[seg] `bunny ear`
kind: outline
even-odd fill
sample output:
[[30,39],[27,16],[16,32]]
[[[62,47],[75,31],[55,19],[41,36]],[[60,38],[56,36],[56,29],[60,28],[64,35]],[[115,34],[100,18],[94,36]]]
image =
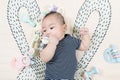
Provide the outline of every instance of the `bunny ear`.
[[[27,15],[27,19],[30,23],[32,21],[36,21],[38,22],[40,21],[39,17],[41,14],[40,10],[37,4],[36,0],[9,0],[7,10],[7,17],[10,28],[13,36],[17,44],[19,49],[21,52],[21,54],[29,53],[28,52],[30,48],[28,43],[26,39],[26,37],[24,33],[21,25],[19,19],[19,12],[22,7],[25,7],[27,10],[30,17],[30,18],[29,20]],[[44,74],[45,64],[41,62],[42,61],[38,58],[34,58],[33,61],[35,62],[34,65],[28,66],[30,67],[25,67],[20,73],[17,78],[19,80],[27,80],[25,79],[29,80],[27,79],[32,80],[40,80],[40,78],[42,79],[44,78]],[[37,67],[39,66],[42,68]],[[31,21],[30,20],[31,18]],[[39,79],[36,79],[37,78]]]
[[92,36],[91,43],[88,51],[85,52],[85,53],[79,62],[78,67],[78,69],[82,69],[85,70],[85,69],[95,54],[103,40],[109,27],[111,20],[111,6],[109,2],[109,0],[85,0],[84,4],[81,7],[78,12],[75,22],[74,26],[73,35],[74,36],[79,38],[79,30],[81,26],[85,26],[86,23],[89,17],[93,11],[98,11],[99,13],[99,21],[97,27],[96,25],[96,30],[94,32]]

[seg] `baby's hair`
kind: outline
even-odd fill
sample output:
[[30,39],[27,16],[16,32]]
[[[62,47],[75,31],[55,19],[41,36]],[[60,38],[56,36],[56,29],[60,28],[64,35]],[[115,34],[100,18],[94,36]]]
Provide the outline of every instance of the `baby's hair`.
[[50,15],[54,15],[59,19],[61,24],[65,24],[65,21],[63,16],[61,16],[63,15],[58,12],[52,11],[48,13],[44,16],[43,20],[44,19]]

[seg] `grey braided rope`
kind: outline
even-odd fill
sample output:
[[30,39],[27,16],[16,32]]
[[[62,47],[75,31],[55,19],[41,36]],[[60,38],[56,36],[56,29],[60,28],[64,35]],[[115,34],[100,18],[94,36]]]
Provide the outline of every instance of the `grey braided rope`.
[[[19,19],[19,13],[20,9],[24,7],[26,8],[31,19],[32,20],[34,20],[39,21],[38,17],[39,17],[41,13],[36,1],[37,0],[9,0],[7,10],[7,17],[10,28],[13,36],[17,44],[19,49],[23,55],[28,52],[30,48],[25,36],[21,25]],[[42,62],[41,61],[39,58],[36,58],[32,60],[36,61],[35,62],[35,64],[28,67],[26,67],[18,74],[17,79],[18,80],[39,80],[44,79],[44,74],[45,76],[44,72],[45,68],[45,64]]]
[[73,35],[78,38],[79,38],[80,34],[79,36],[79,30],[81,26],[85,26],[86,23],[88,19],[92,12],[97,11],[99,14],[99,21],[97,26],[92,36],[90,46],[88,51],[84,52],[84,54],[80,61],[78,63],[78,70],[75,77],[77,78],[75,79],[78,79],[80,74],[82,74],[82,71],[86,71],[85,70],[91,60],[94,56],[99,47],[103,40],[106,34],[108,29],[109,29],[109,27],[111,20],[111,7],[109,1],[110,0],[85,0],[84,4],[81,7],[78,12],[78,14],[75,21]]

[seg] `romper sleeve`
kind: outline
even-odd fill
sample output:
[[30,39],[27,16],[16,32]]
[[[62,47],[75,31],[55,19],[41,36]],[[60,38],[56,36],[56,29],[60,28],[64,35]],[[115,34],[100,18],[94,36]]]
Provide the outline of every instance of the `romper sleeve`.
[[73,38],[74,47],[77,49],[79,49],[79,48],[81,44],[81,40],[74,37]]

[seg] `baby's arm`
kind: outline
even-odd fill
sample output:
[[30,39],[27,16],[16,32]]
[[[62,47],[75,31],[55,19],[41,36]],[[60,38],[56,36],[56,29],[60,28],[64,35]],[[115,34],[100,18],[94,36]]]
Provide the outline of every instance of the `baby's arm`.
[[58,40],[54,37],[49,37],[49,41],[47,45],[42,51],[40,54],[40,57],[43,62],[47,62],[50,61],[53,57],[55,53],[56,48],[59,41],[60,40]]
[[88,49],[90,44],[90,37],[88,28],[83,27],[83,28],[80,29],[81,40],[81,44],[79,50],[80,50],[84,51]]

